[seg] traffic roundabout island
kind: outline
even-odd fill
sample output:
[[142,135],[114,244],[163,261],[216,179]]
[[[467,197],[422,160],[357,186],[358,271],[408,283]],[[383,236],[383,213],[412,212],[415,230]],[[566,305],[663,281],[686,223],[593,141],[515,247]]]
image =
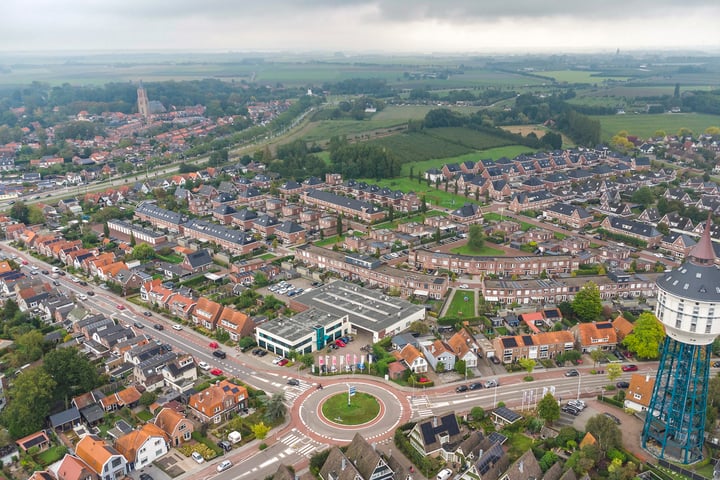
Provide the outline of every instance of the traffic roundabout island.
[[342,425],[362,425],[370,422],[376,418],[381,410],[381,404],[373,395],[362,392],[357,392],[351,395],[347,394],[339,393],[324,399],[320,405],[320,410],[325,420]]
[[392,437],[397,427],[410,420],[411,410],[407,396],[391,388],[380,381],[354,378],[350,380],[344,379],[331,383],[327,380],[323,381],[324,388],[306,391],[293,406],[293,415],[296,427],[309,436],[319,441],[350,442],[356,433],[360,433],[369,441],[379,441]]

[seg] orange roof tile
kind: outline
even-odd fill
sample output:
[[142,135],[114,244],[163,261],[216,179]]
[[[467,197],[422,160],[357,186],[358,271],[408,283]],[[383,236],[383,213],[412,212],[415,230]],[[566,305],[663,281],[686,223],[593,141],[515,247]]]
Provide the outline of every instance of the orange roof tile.
[[137,452],[145,443],[149,439],[153,437],[162,437],[167,443],[168,439],[167,434],[160,428],[154,424],[150,423],[145,423],[139,430],[135,430],[117,439],[115,443],[115,448],[130,462],[136,462]]
[[118,397],[123,404],[127,405],[139,401],[142,395],[135,386],[131,386],[117,392]]
[[634,325],[626,319],[621,315],[620,315],[614,319],[612,323],[615,330],[619,338],[624,338],[633,331]]
[[[618,343],[617,342],[617,335],[614,328],[610,322],[595,322],[591,323],[582,323],[577,326],[578,337],[582,346],[598,346]],[[598,328],[598,325],[602,326],[606,325],[610,328]]]
[[172,435],[180,422],[185,419],[184,415],[183,415],[171,408],[163,408],[157,415],[154,421],[156,425],[169,435]]
[[655,382],[655,378],[651,376],[637,373],[632,375],[629,387],[626,393],[626,399],[644,406],[648,407],[650,403]]
[[89,465],[87,464],[81,459],[71,455],[67,454],[62,460],[57,470],[58,480],[89,480],[95,480],[97,477],[92,471]]
[[103,467],[113,455],[117,453],[112,447],[105,443],[105,441],[94,435],[86,435],[78,442],[75,448],[77,456],[85,462],[95,473],[102,474]]

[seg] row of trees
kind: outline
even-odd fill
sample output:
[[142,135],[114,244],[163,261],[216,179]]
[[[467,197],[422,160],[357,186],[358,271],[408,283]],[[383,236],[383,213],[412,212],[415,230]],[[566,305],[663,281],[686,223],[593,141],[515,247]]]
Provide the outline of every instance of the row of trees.
[[334,172],[338,172],[349,178],[361,178],[366,177],[378,179],[395,177],[399,175],[401,166],[400,162],[392,152],[378,145],[367,143],[349,143],[346,138],[332,137],[329,146],[330,158]]

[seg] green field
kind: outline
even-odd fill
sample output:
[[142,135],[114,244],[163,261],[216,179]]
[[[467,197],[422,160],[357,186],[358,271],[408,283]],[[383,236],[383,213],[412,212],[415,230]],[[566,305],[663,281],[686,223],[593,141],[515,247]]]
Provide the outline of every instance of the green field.
[[623,129],[629,134],[637,136],[642,139],[652,137],[657,130],[663,130],[668,134],[675,134],[682,128],[687,128],[696,133],[704,132],[710,126],[720,126],[720,116],[704,114],[686,113],[676,114],[651,114],[593,116],[601,122],[602,139],[606,141]]
[[375,130],[385,129],[402,125],[407,124],[407,119],[401,121],[397,119],[388,118],[379,120],[369,119],[371,120],[324,120],[311,123],[307,134],[303,135],[302,139],[309,142],[328,140],[334,136],[346,136],[351,137],[366,134]]
[[456,254],[472,256],[501,256],[505,254],[505,252],[499,249],[493,248],[486,245],[482,248],[478,250],[470,247],[466,244],[464,246],[458,247],[452,249],[451,252]]
[[539,75],[549,77],[555,79],[556,82],[579,83],[584,83],[591,84],[600,83],[606,80],[626,81],[630,77],[612,77],[597,75],[597,72],[574,70],[563,70],[561,71],[545,71],[535,72]]
[[449,306],[446,311],[446,315],[451,317],[468,318],[475,316],[475,292],[471,290],[456,290]]
[[332,422],[344,425],[360,425],[368,422],[375,418],[379,413],[380,409],[380,405],[377,399],[372,395],[357,391],[350,399],[348,403],[348,392],[334,395],[325,400],[322,406],[322,413],[326,419]]
[[482,159],[491,159],[495,160],[504,157],[513,158],[523,153],[533,153],[534,149],[519,145],[511,145],[507,146],[499,147],[468,153],[463,155],[418,161],[411,162],[403,165],[400,173],[407,176],[412,166],[415,175],[420,171],[425,171],[431,168],[439,168],[448,163],[458,163],[466,161],[478,161]]
[[[429,208],[433,207],[458,208],[467,202],[475,203],[473,195],[466,199],[462,194],[454,195],[453,185],[449,185],[448,192],[444,192],[444,186],[442,183],[440,189],[436,189],[434,185],[428,186],[426,181],[419,182],[416,180],[411,180],[406,177],[398,177],[391,179],[383,179],[379,180],[366,178],[358,180],[384,187],[388,187],[394,190],[400,190],[406,193],[411,191],[416,193],[420,198],[424,195]],[[481,197],[481,200],[485,198]]]
[[[422,120],[430,110],[439,108],[435,106],[423,105],[404,105],[400,106],[390,105],[372,116],[372,120],[379,121],[395,120],[401,122],[405,122],[409,120]],[[481,107],[458,107],[450,106],[449,109],[467,115],[478,111]]]

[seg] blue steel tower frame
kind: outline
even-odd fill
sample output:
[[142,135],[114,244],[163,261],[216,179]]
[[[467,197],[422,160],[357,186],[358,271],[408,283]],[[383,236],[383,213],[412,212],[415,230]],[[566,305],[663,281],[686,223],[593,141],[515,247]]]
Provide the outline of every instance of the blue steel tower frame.
[[701,460],[704,437],[711,345],[696,345],[680,342],[668,336],[665,340],[649,407],[642,432],[642,446],[660,458],[689,464]]

